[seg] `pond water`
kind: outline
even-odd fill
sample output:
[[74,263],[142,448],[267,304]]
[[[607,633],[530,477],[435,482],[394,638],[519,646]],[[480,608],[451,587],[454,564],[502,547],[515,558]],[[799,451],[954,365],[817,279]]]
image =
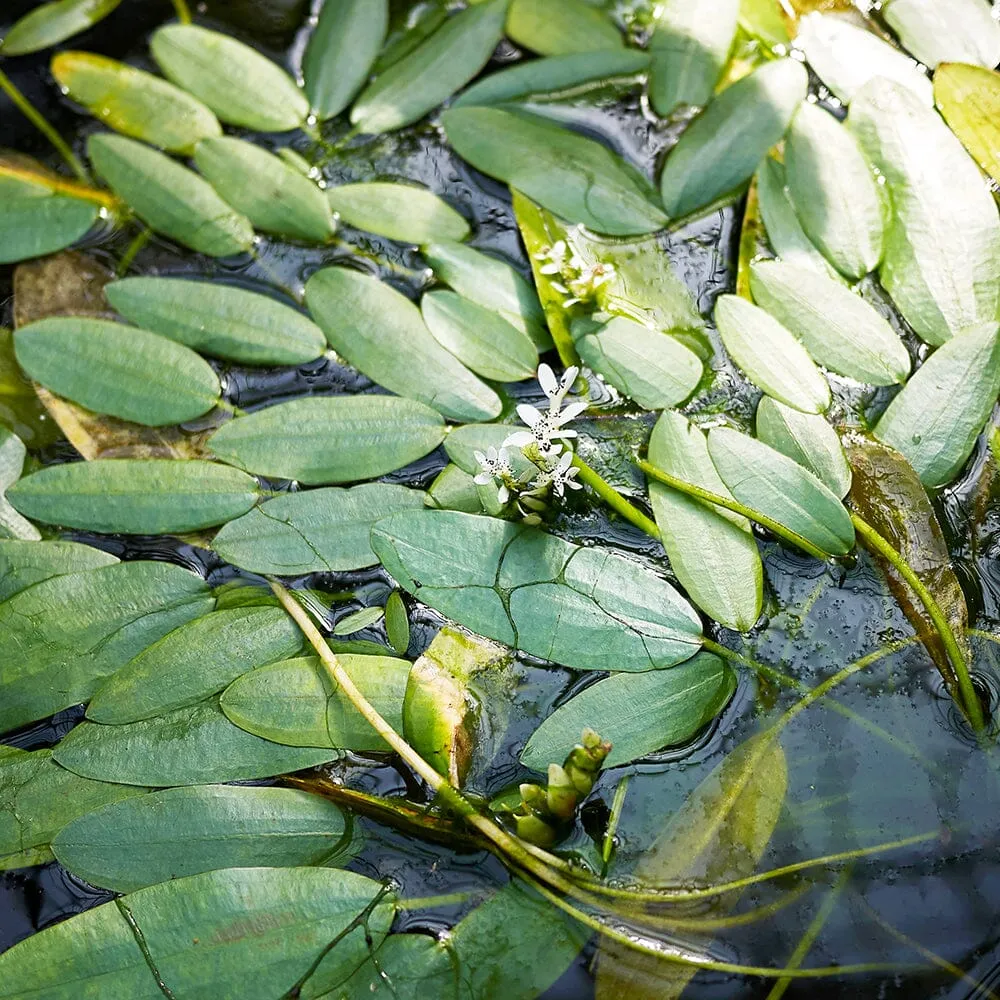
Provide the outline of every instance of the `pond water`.
[[[973,1000],[1000,989],[1000,756],[976,746],[922,645],[910,643],[847,681],[795,719],[780,736],[789,771],[788,790],[776,833],[758,867],[762,872],[877,845],[893,846],[868,856],[808,867],[751,885],[731,901],[733,914],[748,918],[722,930],[709,950],[714,960],[745,965],[782,965],[825,906],[830,908],[804,965],[876,966],[849,976],[791,982],[786,997]],[[879,571],[865,556],[849,567],[822,564],[765,541],[766,607],[759,627],[747,637],[716,628],[712,638],[744,656],[771,665],[807,689],[864,655],[913,633]],[[724,716],[691,744],[604,774],[566,849],[593,863],[616,788],[630,775],[617,833],[615,871],[632,868],[685,798],[725,755],[802,696],[799,688],[760,680],[747,669]],[[297,132],[289,142],[333,183],[374,178],[410,179],[441,193],[474,224],[473,245],[502,255],[528,273],[507,189],[477,173],[450,152],[435,125],[423,123],[398,133],[354,141],[336,152]],[[249,288],[297,293],[317,268],[348,257],[413,295],[432,281],[418,253],[344,227],[334,247],[305,249],[265,238],[257,256],[220,263],[190,256],[156,237],[135,259],[133,273],[197,274]],[[964,478],[935,499],[976,629],[1000,635],[1000,523],[996,466],[982,443]],[[372,877],[396,879],[404,896],[429,896],[504,883],[507,874],[494,857],[425,843],[362,818],[363,845],[351,867]],[[492,797],[526,778],[517,756],[539,719],[594,677],[521,659],[509,697],[510,730],[488,769],[473,775],[471,792]],[[53,864],[0,874],[0,951],[60,920],[111,898]],[[742,206],[737,204],[660,239],[665,252],[707,316],[716,296],[734,285]],[[675,134],[646,114],[637,91],[603,88],[563,105],[563,117],[601,136],[640,169],[650,171]],[[271,371],[224,368],[225,397],[244,410],[303,394],[373,391],[370,381],[324,359],[302,368]],[[581,430],[590,460],[616,487],[643,500],[644,485],[626,457],[653,422],[609,398],[594,409]],[[295,58],[303,4],[208,4],[221,25],[279,58]],[[144,40],[171,13],[168,3],[133,3],[72,44],[151,68]],[[554,528],[573,542],[599,541],[661,566],[660,547],[636,529],[577,496],[567,504]],[[62,101],[49,81],[44,54],[8,64],[15,80],[78,148],[97,125]],[[173,560],[200,568],[215,585],[240,574],[208,552],[167,539],[117,539],[77,533],[79,539],[126,557]],[[371,759],[348,757],[332,767],[341,778],[371,793],[420,795],[408,774]],[[746,423],[758,397],[740,375],[717,355],[714,389],[697,404]],[[392,585],[383,570],[315,578],[310,585],[331,592],[353,591],[357,599],[335,605],[336,618],[385,598]],[[694,1000],[770,998],[773,982],[721,972],[702,972],[684,994]],[[554,1000],[584,1000],[592,994],[593,943],[545,997]],[[50,746],[83,717],[73,709],[6,738],[26,750]],[[51,160],[42,144],[8,104],[0,103],[1,142]],[[973,642],[978,680],[996,702],[1000,644],[978,636]],[[399,930],[447,928],[463,910],[455,907],[405,914]],[[447,461],[440,452],[387,480],[426,488]],[[413,608],[411,658],[425,648],[443,619],[429,609]],[[113,267],[129,242],[129,233],[114,233],[87,244],[82,250]],[[10,325],[12,268],[0,267],[0,325]],[[0,29],[34,4],[8,0]],[[540,399],[527,384],[512,388],[509,403]],[[324,139],[334,145],[347,129],[339,119],[324,128]],[[44,452],[46,462],[72,458],[68,445],[55,445]],[[488,71],[521,55],[508,46],[498,52]],[[281,31],[281,7],[294,30]],[[381,637],[378,624],[361,637]]]

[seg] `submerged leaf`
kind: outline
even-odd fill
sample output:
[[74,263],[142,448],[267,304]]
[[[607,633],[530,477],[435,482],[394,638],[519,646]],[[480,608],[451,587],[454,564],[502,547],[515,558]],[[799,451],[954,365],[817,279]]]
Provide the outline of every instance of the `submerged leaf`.
[[8,30],[0,46],[0,54],[6,57],[28,54],[56,45],[72,36],[87,30],[114,11],[122,0],[53,0],[39,5],[22,17]]
[[15,433],[29,449],[37,449],[51,443],[59,437],[59,428],[47,415],[31,383],[24,375],[17,363],[13,343],[12,331],[0,327],[0,424]]
[[611,743],[612,749],[603,766],[612,767],[628,763],[664,747],[684,745],[720,713],[732,696],[737,682],[731,670],[719,657],[706,653],[701,653],[672,669],[635,674],[617,673],[585,689],[560,706],[533,733],[521,755],[521,763],[537,771],[545,771],[550,763],[562,760],[578,741],[582,731],[589,728],[599,732]]
[[221,135],[221,128],[214,114],[202,103],[181,89],[153,75],[123,63],[90,52],[60,52],[52,59],[51,70],[57,82],[68,96],[88,109],[93,116],[112,129],[171,152],[190,154],[200,140]]
[[943,61],[976,64],[992,70],[1000,61],[1000,27],[991,12],[989,4],[980,0],[890,0],[882,6],[881,15],[905,48],[930,69],[936,69]]
[[622,36],[605,13],[582,0],[510,0],[506,23],[506,34],[517,44],[544,56],[552,56],[619,48],[623,46]]
[[976,161],[996,182],[1000,184],[1000,74],[992,70],[960,64],[946,64],[940,66],[934,76],[934,94],[937,107],[947,123]]
[[409,184],[378,182],[339,185],[328,189],[326,196],[331,207],[348,225],[397,241],[419,245],[441,241],[461,241],[468,237],[470,229],[465,219],[445,201],[429,190]]
[[309,100],[282,68],[250,47],[226,35],[191,24],[168,24],[158,29],[151,38],[150,50],[159,67],[168,78],[203,102],[225,123],[264,132],[279,132],[299,128],[309,113]]

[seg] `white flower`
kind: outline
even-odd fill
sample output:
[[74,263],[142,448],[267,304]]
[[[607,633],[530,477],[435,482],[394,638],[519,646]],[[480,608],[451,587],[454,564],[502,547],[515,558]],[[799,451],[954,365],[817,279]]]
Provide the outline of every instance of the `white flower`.
[[514,478],[514,472],[510,462],[510,458],[503,445],[499,450],[492,446],[485,453],[475,450],[474,455],[482,470],[474,478],[474,482],[478,485],[488,485],[499,480],[498,499],[499,503],[506,504],[510,498],[509,484]]
[[516,432],[507,437],[503,443],[503,447],[524,447],[535,443],[544,456],[553,457],[561,452],[562,446],[559,442],[576,437],[577,431],[564,429],[565,425],[585,411],[588,406],[588,401],[576,401],[562,408],[566,396],[572,387],[580,371],[575,365],[567,369],[558,381],[551,367],[542,363],[538,369],[538,381],[549,402],[548,410],[544,413],[531,404],[522,404],[517,407],[517,414],[531,430]]
[[541,474],[536,481],[540,486],[544,483],[550,484],[556,496],[563,497],[566,488],[577,490],[582,489],[582,484],[577,482],[575,478],[579,471],[577,467],[572,467],[573,457],[572,453],[567,452],[562,455],[557,464],[546,472]]

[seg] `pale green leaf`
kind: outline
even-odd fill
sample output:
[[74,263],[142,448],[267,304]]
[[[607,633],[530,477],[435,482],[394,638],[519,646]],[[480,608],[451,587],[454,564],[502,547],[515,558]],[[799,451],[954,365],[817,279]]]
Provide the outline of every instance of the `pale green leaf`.
[[70,246],[86,234],[98,218],[99,208],[94,203],[60,195],[42,197],[31,195],[17,197],[4,195],[0,204],[0,264],[14,263],[50,254]]
[[947,123],[979,165],[1000,185],[1000,73],[980,67],[957,64],[939,65],[934,77],[934,94],[937,107]]
[[53,577],[116,564],[120,561],[113,555],[87,545],[74,542],[58,541],[41,542],[0,539],[0,602],[33,585]]
[[944,62],[974,63],[991,70],[1000,62],[1000,26],[993,15],[988,0],[889,0],[882,6],[881,15],[905,48],[931,70]]
[[90,28],[115,10],[122,0],[53,0],[39,5],[22,17],[8,30],[0,46],[0,54],[6,57],[28,54],[56,45],[69,38]]
[[337,636],[343,636],[352,635],[372,626],[384,618],[385,609],[381,606],[375,607],[365,607],[338,620],[335,624],[332,635]]
[[27,452],[24,444],[17,435],[0,424],[0,539],[16,539],[28,541],[38,541],[41,537],[36,527],[18,513],[4,495],[20,478]]
[[506,33],[515,43],[543,56],[553,56],[620,48],[624,45],[621,34],[604,12],[581,0],[511,0],[506,22]]
[[445,201],[427,189],[408,184],[381,182],[367,182],[342,185],[330,188],[326,193],[330,206],[350,226],[398,241],[418,245],[443,241],[460,241],[469,236],[470,228],[465,219]]

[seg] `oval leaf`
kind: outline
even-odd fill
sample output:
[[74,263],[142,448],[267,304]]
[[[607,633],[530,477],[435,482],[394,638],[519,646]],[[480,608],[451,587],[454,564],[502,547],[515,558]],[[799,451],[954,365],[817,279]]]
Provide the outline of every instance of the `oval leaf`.
[[934,92],[936,105],[947,123],[976,161],[996,182],[1000,184],[1000,74],[980,67],[957,64],[947,64],[939,67],[934,77]]
[[249,250],[254,238],[252,226],[246,217],[232,210],[201,177],[158,151],[123,136],[96,134],[88,139],[88,151],[95,170],[148,227],[197,251],[213,257],[225,257]]
[[408,184],[376,182],[343,185],[331,188],[326,193],[330,206],[348,225],[397,241],[419,245],[439,241],[462,241],[470,234],[469,225],[463,217],[442,199],[428,190]]
[[306,300],[312,314],[324,331],[331,346],[351,364],[389,390],[434,407],[445,416],[458,421],[487,420],[500,414],[501,404],[498,396],[437,342],[427,329],[417,307],[399,292],[370,275],[340,267],[321,269],[308,280],[305,291]]
[[221,460],[261,475],[298,480],[313,485],[351,482],[374,478],[396,470],[432,452],[445,438],[445,425],[439,414],[419,402],[386,396],[359,396],[335,398],[309,398],[276,405],[226,424],[209,439],[212,450]]
[[735,295],[723,295],[716,301],[715,320],[724,345],[733,360],[759,388],[782,402],[808,413],[819,413],[827,409],[831,400],[829,385],[804,348],[786,328],[764,310]]
[[770,147],[781,139],[799,105],[806,96],[807,75],[802,65],[790,59],[782,59],[763,66],[726,89],[688,127],[667,157],[660,179],[660,189],[664,207],[672,218],[682,218],[736,193],[751,177]]
[[265,132],[279,132],[301,127],[308,115],[309,103],[305,95],[283,69],[248,46],[226,35],[190,24],[170,24],[157,29],[150,42],[150,50],[159,67],[168,78],[203,102],[225,123]]
[[166,426],[195,419],[212,409],[218,401],[221,389],[217,375],[206,362],[189,349],[150,332],[102,320],[72,317],[51,317],[22,327],[14,333],[17,361],[30,376],[50,390],[92,410],[150,426]]
[[86,234],[98,218],[99,205],[74,198],[55,195],[47,197],[11,197],[5,195],[0,201],[0,264],[14,263],[50,254],[70,246]]
[[32,541],[38,541],[41,537],[37,529],[12,507],[5,495],[21,476],[27,451],[22,441],[12,432],[0,423],[0,539],[16,539]]
[[171,152],[190,154],[200,140],[221,135],[221,128],[215,116],[208,108],[185,91],[153,75],[97,54],[85,52],[60,52],[52,59],[51,70],[57,82],[67,95],[112,129]]
[[119,560],[115,556],[90,546],[74,542],[48,541],[41,543],[26,541],[1,539],[0,544],[0,602],[35,584],[54,577],[117,564]]
[[1000,63],[1000,27],[992,15],[989,5],[981,0],[892,0],[884,5],[881,15],[905,48],[930,69],[936,69],[941,62],[957,62],[975,64],[991,69]]
[[89,883],[119,892],[129,892],[159,883],[219,869],[264,867],[287,868],[327,865],[343,857],[346,825],[343,814],[335,805],[316,795],[290,789],[208,785],[170,789],[106,805],[79,817],[61,830],[52,849],[63,866]]
[[[220,283],[156,277],[136,277],[112,282],[103,290],[108,302],[129,321],[199,351],[225,359],[255,365],[297,365],[316,360],[325,350],[325,338],[318,327],[302,314],[270,297]],[[184,303],[183,311],[176,308],[179,301]]]
[[664,747],[684,745],[721,712],[735,691],[735,677],[727,665],[715,655],[700,653],[690,660],[669,670],[647,672],[638,674],[618,673],[586,688],[562,705],[535,730],[521,755],[521,763],[537,771],[546,771],[550,763],[562,761],[579,741],[581,732],[588,727],[612,743],[612,750],[604,762],[603,767],[619,766],[648,755]]
[[511,0],[506,22],[506,34],[518,45],[545,56],[553,56],[623,47],[623,38],[606,14],[583,0]]
[[3,56],[24,55],[50,47],[90,28],[116,9],[122,0],[55,0],[39,5],[17,21],[4,36],[0,51]]

